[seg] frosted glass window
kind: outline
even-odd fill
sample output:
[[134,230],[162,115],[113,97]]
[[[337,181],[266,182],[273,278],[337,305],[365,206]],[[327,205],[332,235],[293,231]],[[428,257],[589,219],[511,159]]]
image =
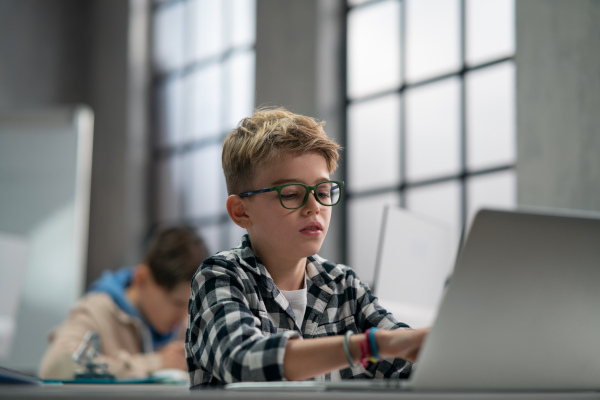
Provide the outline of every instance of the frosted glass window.
[[188,62],[218,56],[224,51],[223,3],[221,1],[207,0],[192,0],[185,3],[187,6],[187,16],[188,20],[186,37],[190,44],[187,54]]
[[412,82],[428,78],[437,75],[452,72],[458,70],[460,66],[460,6],[458,0],[406,0],[406,80]]
[[224,109],[226,116],[225,128],[230,129],[236,126],[242,118],[252,116],[254,104],[255,74],[255,56],[254,52],[246,52],[238,53],[229,58],[225,66],[226,74],[225,84],[226,98],[226,106]]
[[397,88],[400,84],[400,3],[396,0],[386,0],[350,11],[348,15],[347,40],[348,56],[347,62],[348,70],[348,95],[352,98],[363,96],[377,92]]
[[514,0],[466,0],[466,60],[469,65],[473,65],[486,62],[496,58],[500,58],[512,55],[515,50],[515,19]]
[[400,178],[400,142],[399,137],[400,123],[399,119],[400,103],[400,97],[397,93],[367,102],[354,104],[348,108],[348,140],[346,149],[348,156],[348,177],[347,181],[348,189],[354,191],[365,190],[399,184]]
[[226,196],[225,184],[221,167],[221,153],[222,149],[221,145],[214,145],[189,153],[184,156],[184,169],[182,172],[185,178],[186,195],[185,202],[185,211],[187,216],[194,217],[214,217],[220,214],[226,213],[225,200]]
[[365,282],[372,284],[374,276],[374,270],[383,217],[383,212],[385,204],[399,205],[400,201],[399,194],[396,192],[387,194],[354,199],[348,202],[348,236],[349,266],[353,268],[361,279]]
[[175,2],[159,8],[154,14],[154,35],[153,39],[154,47],[153,51],[154,59],[154,67],[159,73],[174,69],[183,65],[184,59],[184,34],[183,30],[185,13],[184,2]]
[[507,62],[499,65],[471,72],[466,76],[467,128],[467,166],[470,170],[515,162],[515,135],[515,70],[513,62]]
[[433,184],[425,186],[407,189],[405,193],[406,207],[409,210],[436,220],[446,225],[456,237],[457,241],[462,228],[461,219],[461,188],[458,180],[454,180],[447,182]]
[[458,78],[451,78],[443,81],[419,87],[406,91],[406,176],[407,180],[412,181],[431,178],[458,173],[460,165],[460,84]]
[[197,139],[219,135],[223,129],[221,122],[222,92],[221,78],[222,68],[220,64],[214,64],[212,65],[195,71],[186,77],[184,85],[186,92],[185,112],[186,112],[185,122],[186,139]]
[[256,2],[253,0],[228,0],[224,2],[225,8],[224,12],[229,21],[226,33],[228,36],[228,46],[233,47],[251,45],[255,42],[256,18]]
[[511,209],[515,207],[516,203],[516,176],[514,170],[510,170],[501,172],[476,176],[469,178],[467,182],[467,225],[469,228],[477,211],[482,208],[488,207],[506,209]]
[[222,237],[221,232],[222,229],[220,225],[216,225],[203,225],[197,230],[198,234],[202,237],[207,247],[209,255],[213,255],[218,252],[223,250],[221,242],[222,242],[221,237]]
[[177,220],[181,218],[182,214],[183,194],[184,186],[181,172],[181,162],[179,158],[168,158],[160,161],[157,165],[158,193],[156,193],[156,211],[157,218],[160,222]]
[[156,93],[157,99],[157,121],[158,143],[162,147],[175,145],[181,142],[183,135],[183,89],[181,79],[168,79],[158,86]]
[[368,2],[372,0],[347,0],[347,4],[350,6],[355,6],[367,3]]

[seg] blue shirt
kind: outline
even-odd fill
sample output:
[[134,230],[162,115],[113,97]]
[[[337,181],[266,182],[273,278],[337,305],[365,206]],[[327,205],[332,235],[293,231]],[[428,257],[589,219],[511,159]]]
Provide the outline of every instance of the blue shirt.
[[153,345],[155,349],[160,347],[173,339],[177,332],[175,330],[167,334],[159,334],[150,323],[145,320],[138,310],[129,300],[126,295],[126,290],[131,284],[136,267],[125,267],[115,271],[105,270],[100,278],[93,282],[90,287],[89,292],[103,292],[109,294],[115,303],[126,313],[142,321],[149,329],[151,333]]

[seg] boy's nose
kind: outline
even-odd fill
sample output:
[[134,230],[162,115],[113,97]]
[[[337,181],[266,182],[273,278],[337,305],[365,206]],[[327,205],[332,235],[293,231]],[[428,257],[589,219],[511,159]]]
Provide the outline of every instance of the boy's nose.
[[321,207],[320,203],[318,202],[316,198],[316,194],[314,190],[313,190],[309,192],[309,194],[308,199],[306,205],[305,203],[304,209],[308,211],[313,211],[317,213],[320,211],[320,207]]

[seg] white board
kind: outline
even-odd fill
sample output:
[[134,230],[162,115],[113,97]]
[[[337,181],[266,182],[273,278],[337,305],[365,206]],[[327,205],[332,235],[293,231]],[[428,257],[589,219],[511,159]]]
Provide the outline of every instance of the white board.
[[[51,329],[65,318],[68,310],[82,294],[85,276],[87,252],[93,121],[93,112],[86,106],[75,106],[12,112],[0,111],[0,232],[23,237],[28,243],[28,255],[21,286],[14,339],[6,356],[0,356],[0,365],[27,373],[36,374],[39,363],[47,345],[47,336]],[[3,268],[0,272],[0,279],[15,280],[14,273]]]

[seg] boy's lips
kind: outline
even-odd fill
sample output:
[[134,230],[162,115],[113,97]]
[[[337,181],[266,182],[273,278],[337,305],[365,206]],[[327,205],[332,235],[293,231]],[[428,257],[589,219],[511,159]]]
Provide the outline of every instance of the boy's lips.
[[318,222],[314,221],[315,222],[311,222],[301,229],[300,232],[301,233],[312,236],[321,234],[323,230],[323,229],[322,225]]

